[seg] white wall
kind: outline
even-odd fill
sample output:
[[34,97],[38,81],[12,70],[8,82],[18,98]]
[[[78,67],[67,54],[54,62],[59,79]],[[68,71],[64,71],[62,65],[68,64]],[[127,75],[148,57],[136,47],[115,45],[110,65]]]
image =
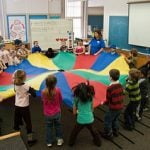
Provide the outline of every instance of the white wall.
[[[2,11],[0,11],[0,23],[1,21],[0,26],[0,35],[2,35],[2,25],[3,21],[2,23],[3,18],[2,20],[3,16],[2,18]],[[2,10],[2,5],[1,0],[0,1],[0,10]]]
[[[6,15],[9,14],[48,14],[48,1],[52,1],[50,0],[7,0],[3,0],[6,4]],[[128,14],[128,6],[127,4],[128,0],[89,0],[88,3],[89,7],[95,7],[104,6],[104,39],[108,39],[108,38],[109,32],[108,34],[109,28],[109,16],[113,15],[120,16],[127,16]]]
[[128,16],[128,7],[127,0],[89,0],[88,2],[88,6],[91,7],[105,6],[104,7],[104,25],[103,38],[108,40],[109,30],[109,16]]
[[32,13],[39,14],[44,14],[46,13],[47,15],[48,11],[48,0],[6,0],[6,13],[9,14],[22,14],[20,13],[24,14],[28,13],[28,14]]
[[103,6],[101,7],[88,7],[87,13],[89,14],[87,15],[98,15],[96,14],[100,15],[104,15],[104,7]]

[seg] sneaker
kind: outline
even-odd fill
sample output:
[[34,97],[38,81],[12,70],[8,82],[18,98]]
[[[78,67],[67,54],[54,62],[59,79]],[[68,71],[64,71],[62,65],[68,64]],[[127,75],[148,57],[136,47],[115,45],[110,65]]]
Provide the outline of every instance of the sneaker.
[[113,139],[113,133],[107,134],[106,132],[102,132],[101,135],[102,137],[106,139],[111,140]]
[[113,135],[116,137],[120,136],[119,135],[119,130],[115,129],[113,131]]
[[35,140],[30,140],[29,139],[28,144],[30,147],[37,143],[37,142],[36,138]]
[[58,147],[59,146],[63,145],[64,142],[63,139],[58,139],[57,142]]
[[50,144],[47,144],[47,147],[52,147],[52,146],[51,142]]
[[132,126],[126,125],[125,124],[124,129],[129,131],[133,131],[134,127]]
[[143,119],[141,117],[137,117],[137,121],[139,121]]
[[148,111],[150,109],[148,108],[144,108],[143,111]]

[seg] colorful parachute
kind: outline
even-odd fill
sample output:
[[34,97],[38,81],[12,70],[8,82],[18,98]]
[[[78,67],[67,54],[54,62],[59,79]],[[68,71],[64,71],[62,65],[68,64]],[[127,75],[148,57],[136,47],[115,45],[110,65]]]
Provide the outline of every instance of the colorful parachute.
[[[86,82],[84,81],[89,80],[91,84],[95,87],[96,94],[94,98],[94,108],[101,104],[105,101],[106,89],[110,83],[108,73],[110,69],[114,68],[119,69],[121,74],[120,78],[120,82],[124,85],[125,83],[125,79],[127,76],[129,68],[124,59],[124,57],[117,54],[112,55],[111,53],[104,52],[97,56],[83,55],[77,56],[71,53],[65,52],[60,52],[54,59],[50,59],[43,55],[38,53],[30,55],[27,60],[23,60],[22,63],[17,66],[9,66],[6,71],[0,74],[0,96],[5,99],[15,95],[13,86],[11,78],[14,71],[18,69],[23,69],[27,74],[27,83],[37,90],[39,95],[45,86],[45,78],[50,74],[54,74],[57,78],[58,81],[57,86],[62,90],[63,100],[68,106],[72,106],[73,97],[71,89],[76,85],[81,82]],[[65,70],[63,72],[59,70]]]

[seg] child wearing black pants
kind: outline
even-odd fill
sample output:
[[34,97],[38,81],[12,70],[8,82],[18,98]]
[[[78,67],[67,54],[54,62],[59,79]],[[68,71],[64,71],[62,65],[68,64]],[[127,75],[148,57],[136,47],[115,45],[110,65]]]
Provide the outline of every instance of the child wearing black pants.
[[147,76],[148,71],[146,67],[145,69],[144,67],[140,69],[140,78],[138,82],[139,82],[140,91],[141,95],[141,102],[138,108],[136,116],[137,118],[137,120],[141,120],[142,118],[143,111],[146,107],[146,104],[148,100],[148,83],[149,85],[148,81]]
[[14,130],[20,130],[20,125],[23,125],[22,119],[23,119],[26,125],[27,134],[28,138],[28,145],[31,146],[36,143],[36,140],[34,139],[33,138],[32,128],[30,112],[29,105],[29,96],[30,94],[35,97],[36,95],[36,91],[32,88],[26,84],[24,83],[26,79],[26,73],[22,70],[17,70],[13,75],[14,89],[16,93],[15,98],[15,106],[14,123]]
[[126,84],[125,91],[129,96],[129,101],[130,99],[129,103],[126,108],[124,114],[125,125],[125,129],[129,130],[133,130],[135,126],[136,113],[138,105],[139,105],[141,100],[141,96],[138,80],[140,75],[140,71],[134,68],[132,68],[129,72],[129,79],[128,79]]

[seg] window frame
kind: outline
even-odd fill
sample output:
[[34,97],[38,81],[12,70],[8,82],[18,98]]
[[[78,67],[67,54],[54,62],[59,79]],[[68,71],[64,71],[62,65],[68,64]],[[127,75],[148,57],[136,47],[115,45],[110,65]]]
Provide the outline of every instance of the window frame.
[[[83,21],[84,17],[83,14],[84,16],[83,9],[83,2],[81,1],[80,0],[81,4],[81,15],[79,18],[78,16],[72,17],[67,17],[66,13],[67,15],[67,2],[68,4],[69,0],[65,0],[65,18],[68,19],[81,19],[81,28],[80,29],[81,33],[81,37],[73,37],[76,38],[82,38],[84,34],[84,30],[82,30],[84,26],[83,22],[85,21]],[[74,31],[74,25],[73,27],[73,33]],[[70,1],[70,2],[74,2],[72,1]],[[75,2],[77,2],[76,0]]]

